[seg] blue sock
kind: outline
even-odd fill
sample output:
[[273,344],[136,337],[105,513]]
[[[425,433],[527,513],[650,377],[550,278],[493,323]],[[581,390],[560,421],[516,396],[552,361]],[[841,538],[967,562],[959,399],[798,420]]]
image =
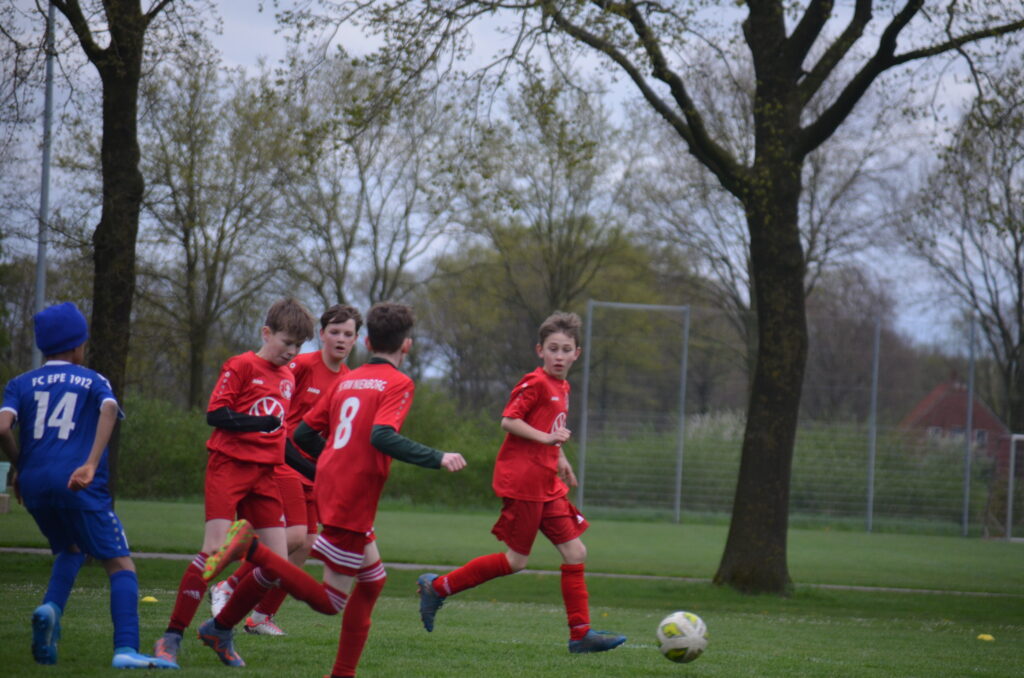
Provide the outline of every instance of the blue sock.
[[51,575],[46,593],[44,597],[44,603],[48,602],[57,605],[62,612],[66,609],[66,605],[78,573],[85,560],[85,554],[78,552],[62,551],[56,555],[51,571]]
[[114,649],[129,648],[137,652],[139,647],[138,583],[136,572],[129,570],[122,570],[110,575],[110,606],[111,616],[114,628]]

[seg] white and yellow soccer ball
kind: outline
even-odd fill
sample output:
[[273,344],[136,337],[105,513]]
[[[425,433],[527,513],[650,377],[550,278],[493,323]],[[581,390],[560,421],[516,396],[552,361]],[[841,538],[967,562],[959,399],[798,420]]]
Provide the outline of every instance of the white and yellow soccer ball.
[[708,645],[706,624],[699,616],[691,612],[683,611],[676,611],[664,618],[658,625],[656,633],[660,651],[669,660],[680,663],[688,663],[698,658],[704,651]]

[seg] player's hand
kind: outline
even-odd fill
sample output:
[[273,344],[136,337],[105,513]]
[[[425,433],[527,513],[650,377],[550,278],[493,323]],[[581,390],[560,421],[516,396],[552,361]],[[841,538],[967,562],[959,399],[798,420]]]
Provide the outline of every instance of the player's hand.
[[23,499],[20,492],[20,488],[18,480],[18,474],[16,470],[12,470],[11,475],[11,484],[17,503],[23,505]]
[[463,456],[459,453],[445,452],[443,455],[441,462],[441,467],[450,472],[456,472],[466,467],[467,463]]
[[578,483],[577,479],[570,464],[564,455],[565,454],[560,454],[558,459],[557,472],[558,476],[570,487],[576,487]]
[[77,468],[70,476],[67,487],[73,491],[78,491],[86,488],[92,483],[94,476],[95,468],[88,463]]
[[551,445],[560,445],[565,442],[568,441],[571,436],[571,430],[565,427],[560,427],[551,432],[548,444]]

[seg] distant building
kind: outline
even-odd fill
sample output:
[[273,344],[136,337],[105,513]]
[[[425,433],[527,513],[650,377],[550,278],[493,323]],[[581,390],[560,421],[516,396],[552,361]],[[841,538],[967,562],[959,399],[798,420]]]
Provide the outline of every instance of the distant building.
[[[952,380],[938,385],[915,406],[898,424],[899,428],[910,431],[918,431],[930,441],[963,441],[967,423],[968,390],[966,384]],[[1005,470],[1009,460],[1010,430],[984,401],[974,396],[972,411],[972,434],[975,448],[986,453],[989,457],[995,459],[998,470]]]

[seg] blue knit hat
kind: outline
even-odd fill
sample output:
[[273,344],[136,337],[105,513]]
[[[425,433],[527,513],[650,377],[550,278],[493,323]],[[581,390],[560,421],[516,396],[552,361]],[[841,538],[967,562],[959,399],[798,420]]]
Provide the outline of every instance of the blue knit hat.
[[44,309],[34,316],[36,344],[44,356],[56,355],[73,349],[84,343],[88,337],[88,331],[86,319],[73,302],[64,302]]

